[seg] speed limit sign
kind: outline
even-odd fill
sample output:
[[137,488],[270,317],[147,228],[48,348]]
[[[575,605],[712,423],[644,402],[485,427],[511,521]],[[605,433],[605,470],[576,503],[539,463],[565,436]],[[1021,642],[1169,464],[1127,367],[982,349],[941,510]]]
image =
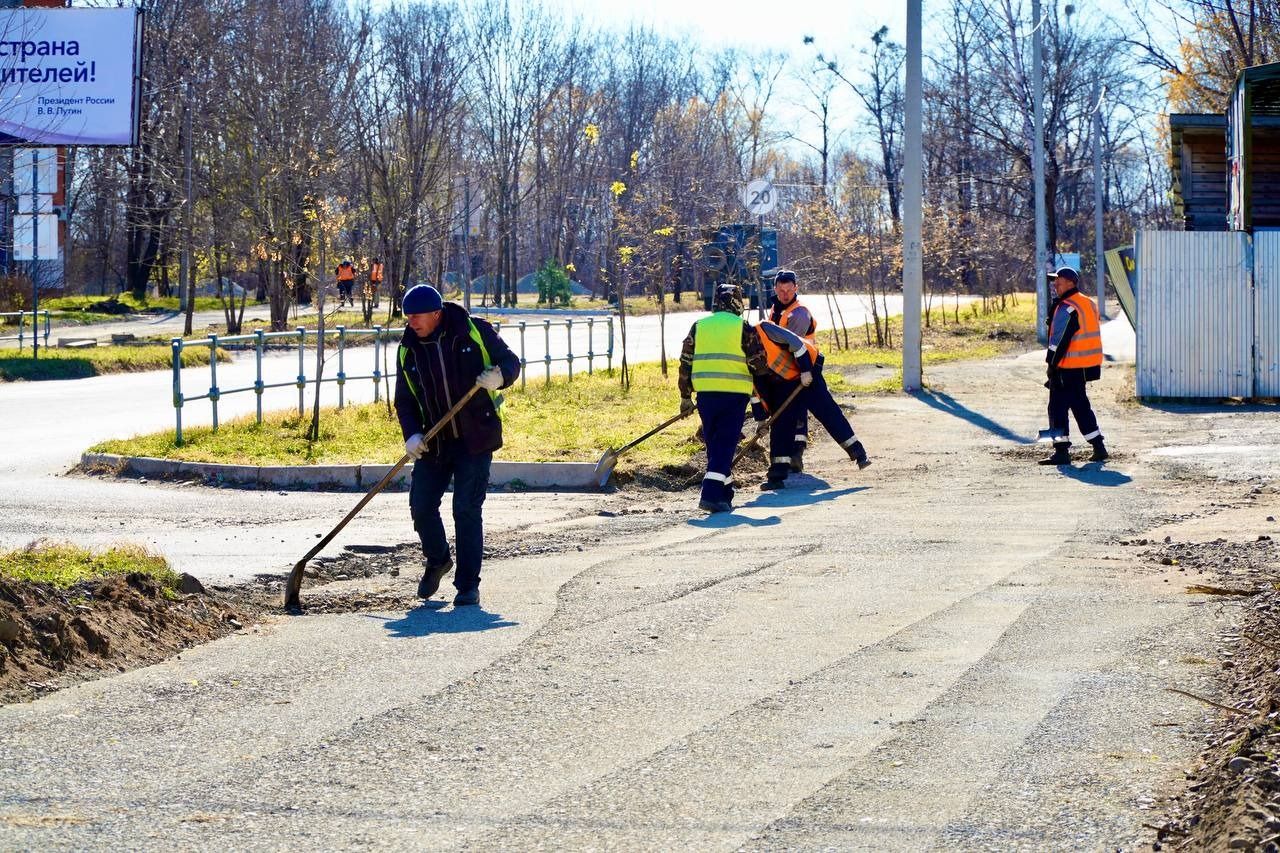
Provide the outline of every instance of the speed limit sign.
[[760,216],[771,212],[777,207],[777,196],[775,188],[768,179],[756,179],[747,184],[742,193],[742,200],[749,214]]

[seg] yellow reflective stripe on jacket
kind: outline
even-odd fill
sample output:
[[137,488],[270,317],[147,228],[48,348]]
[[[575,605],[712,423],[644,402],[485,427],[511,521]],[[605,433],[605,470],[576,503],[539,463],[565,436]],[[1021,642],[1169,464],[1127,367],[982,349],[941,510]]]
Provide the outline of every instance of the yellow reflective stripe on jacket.
[[[479,348],[485,369],[492,367],[492,361],[478,329],[468,315],[469,335]],[[501,409],[503,398],[499,391],[488,391],[496,412],[500,419],[502,415]]]
[[743,320],[732,312],[717,312],[695,324],[695,344],[691,374],[691,379],[695,391],[718,391],[750,395],[753,385],[745,354],[742,348]]

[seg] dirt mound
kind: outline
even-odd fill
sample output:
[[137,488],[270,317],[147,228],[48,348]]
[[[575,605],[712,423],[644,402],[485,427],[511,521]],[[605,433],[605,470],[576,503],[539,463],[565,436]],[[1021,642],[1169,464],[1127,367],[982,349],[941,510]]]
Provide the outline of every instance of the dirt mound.
[[0,703],[26,700],[101,674],[149,665],[193,645],[219,637],[242,627],[252,619],[254,610],[205,595],[173,595],[153,578],[140,573],[83,582],[67,589],[0,578]]

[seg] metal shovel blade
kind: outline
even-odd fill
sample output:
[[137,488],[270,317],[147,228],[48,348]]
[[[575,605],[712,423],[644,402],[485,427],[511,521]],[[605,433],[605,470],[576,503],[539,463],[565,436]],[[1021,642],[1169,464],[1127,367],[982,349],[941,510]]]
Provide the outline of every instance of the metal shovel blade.
[[595,474],[599,487],[605,487],[617,463],[618,455],[614,449],[611,448],[602,455],[597,463],[595,470]]

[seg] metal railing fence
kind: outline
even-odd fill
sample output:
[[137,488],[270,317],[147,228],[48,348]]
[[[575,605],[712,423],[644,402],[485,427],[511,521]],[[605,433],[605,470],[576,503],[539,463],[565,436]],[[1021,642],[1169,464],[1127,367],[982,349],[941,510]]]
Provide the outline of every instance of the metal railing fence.
[[[17,340],[19,352],[23,349],[25,337],[35,337],[39,332],[39,315],[43,316],[44,323],[43,338],[43,345],[47,347],[50,334],[50,312],[46,310],[35,312],[26,311],[14,312],[0,312],[1,331],[8,327],[9,318],[17,317],[17,335],[0,335],[0,340]],[[31,320],[31,331],[26,333],[26,320],[29,316]]]
[[[304,415],[306,386],[316,384],[316,379],[307,375],[308,341],[315,350],[316,330],[299,327],[292,331],[270,332],[259,330],[255,333],[190,340],[172,338],[172,398],[175,411],[175,442],[182,445],[182,414],[185,403],[208,399],[211,405],[213,430],[217,431],[219,424],[218,400],[230,394],[253,392],[256,396],[255,415],[257,423],[263,422],[263,394],[270,388],[295,387],[298,395],[297,408],[299,416]],[[494,328],[517,354],[521,365],[520,388],[526,387],[529,367],[540,363],[544,366],[546,381],[551,379],[553,363],[566,362],[568,379],[572,380],[575,360],[587,359],[587,373],[592,374],[596,358],[606,358],[606,368],[611,370],[615,339],[613,315],[601,317],[546,319],[537,322],[521,321],[504,325],[498,321],[493,322]],[[325,339],[336,339],[336,346],[327,359],[337,356],[337,372],[324,376],[319,382],[337,384],[338,408],[345,406],[344,388],[348,381],[373,380],[374,402],[381,401],[382,382],[397,375],[393,364],[384,371],[385,356],[404,334],[400,327],[387,328],[379,325],[368,329],[351,329],[341,326],[324,330]],[[220,347],[252,348],[255,360],[255,378],[253,384],[230,388],[219,387],[217,379],[217,352]],[[195,348],[209,349],[210,384],[206,393],[187,395],[182,386],[182,351]],[[282,381],[265,381],[262,362],[268,348],[275,349],[282,345],[297,351],[297,375]],[[373,345],[373,363],[371,372],[347,373],[346,368],[347,348],[366,346],[370,337]],[[528,357],[529,333],[542,332],[542,357]],[[564,328],[564,355],[552,355],[552,327]],[[574,329],[586,328],[586,355],[574,353]],[[596,323],[604,325],[605,351],[596,352]]]

